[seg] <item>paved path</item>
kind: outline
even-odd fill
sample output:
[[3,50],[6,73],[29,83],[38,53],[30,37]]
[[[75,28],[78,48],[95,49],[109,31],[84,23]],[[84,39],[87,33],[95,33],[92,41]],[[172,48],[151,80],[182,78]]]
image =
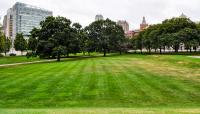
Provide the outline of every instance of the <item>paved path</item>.
[[0,67],[14,66],[19,65],[31,64],[38,63],[51,62],[56,61],[56,59],[51,59],[53,60],[44,60],[38,61],[28,62],[16,63],[8,64],[4,64],[0,65]]
[[190,56],[188,57],[195,58],[199,58],[200,60],[200,56]]

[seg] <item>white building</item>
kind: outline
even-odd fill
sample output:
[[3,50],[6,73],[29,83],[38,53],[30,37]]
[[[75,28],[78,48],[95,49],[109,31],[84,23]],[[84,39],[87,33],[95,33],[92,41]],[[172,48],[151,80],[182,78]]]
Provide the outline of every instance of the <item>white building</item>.
[[129,26],[128,22],[123,20],[120,20],[116,23],[121,26],[122,26],[123,29],[125,33],[128,33],[129,31]]
[[95,16],[95,21],[104,20],[103,16],[100,14]]

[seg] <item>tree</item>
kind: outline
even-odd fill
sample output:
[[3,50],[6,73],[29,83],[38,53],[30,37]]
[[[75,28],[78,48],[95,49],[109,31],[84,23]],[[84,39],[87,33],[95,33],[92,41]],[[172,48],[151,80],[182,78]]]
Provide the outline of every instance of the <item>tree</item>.
[[138,49],[140,49],[142,53],[142,49],[145,48],[151,53],[151,49],[155,49],[156,53],[158,48],[159,50],[160,48],[160,53],[161,55],[163,48],[165,52],[165,48],[167,47],[171,47],[176,51],[174,52],[178,52],[181,44],[184,44],[188,50],[192,51],[192,48],[195,49],[197,48],[199,44],[196,42],[200,42],[200,26],[198,23],[197,25],[189,19],[187,18],[171,18],[173,19],[168,19],[162,22],[162,24],[151,25],[150,27],[143,31],[139,33],[139,34],[136,41],[134,41],[137,48]]
[[140,50],[141,54],[143,53],[143,44],[144,36],[143,38],[144,34],[144,31],[142,31],[142,33],[141,31],[137,37],[136,44],[136,48]]
[[10,38],[6,38],[5,34],[4,36],[5,42],[4,52],[6,57],[8,51],[10,50],[11,46],[11,42]]
[[105,54],[111,51],[111,50],[115,51],[119,50],[121,54],[122,49],[122,45],[120,44],[123,44],[125,38],[124,34],[123,29],[114,22],[108,19],[104,20],[96,21],[91,24],[87,27],[86,28],[88,35],[88,36],[90,40],[89,45],[90,43],[90,49],[95,50],[99,52],[103,52],[104,54],[105,57],[107,55]]
[[39,57],[44,57],[48,56],[49,59],[52,56],[53,59],[56,55],[59,62],[59,58],[61,53],[57,53],[55,56],[54,52],[57,51],[55,52],[60,52],[60,50],[62,46],[66,47],[66,48],[68,55],[70,51],[69,46],[69,39],[71,38],[71,34],[70,34],[72,30],[70,24],[71,26],[71,21],[63,17],[54,17],[52,16],[48,17],[43,21],[40,24],[41,28],[36,35],[37,37],[38,35],[38,41],[37,54],[41,56]]
[[32,51],[32,53],[36,53],[35,52],[37,48],[38,42],[36,38],[30,37],[28,41],[28,49]]
[[0,53],[4,52],[5,44],[5,39],[3,33],[0,32]]
[[22,54],[22,52],[26,50],[27,48],[27,42],[24,38],[22,33],[17,33],[14,44],[14,46],[17,51],[21,51],[21,56]]

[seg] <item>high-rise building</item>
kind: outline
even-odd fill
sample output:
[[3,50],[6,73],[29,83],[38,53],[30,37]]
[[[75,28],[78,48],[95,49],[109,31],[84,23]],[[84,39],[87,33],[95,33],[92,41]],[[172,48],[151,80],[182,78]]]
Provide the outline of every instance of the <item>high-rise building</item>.
[[142,23],[140,25],[140,30],[143,30],[147,28],[148,26],[147,22],[146,21],[145,17],[143,17]]
[[4,32],[6,36],[7,37],[12,38],[13,32],[13,15],[12,8],[11,8],[7,10],[7,13],[4,17],[3,24],[4,28]]
[[100,14],[95,16],[95,21],[104,20],[103,16]]
[[3,27],[0,23],[0,31],[2,34],[3,30]]
[[46,17],[51,16],[54,14],[50,11],[34,6],[22,3],[17,2],[12,8],[8,9],[6,16],[4,16],[4,31],[7,37],[11,38],[12,44],[12,49],[14,46],[14,40],[16,36],[17,33],[23,33],[23,34],[26,39],[30,35],[30,31],[35,27],[38,28],[41,21],[43,21]]
[[178,17],[181,18],[187,18],[187,16],[183,13]]
[[116,23],[121,26],[122,26],[123,29],[125,33],[129,32],[129,26],[128,22],[123,20],[120,20]]

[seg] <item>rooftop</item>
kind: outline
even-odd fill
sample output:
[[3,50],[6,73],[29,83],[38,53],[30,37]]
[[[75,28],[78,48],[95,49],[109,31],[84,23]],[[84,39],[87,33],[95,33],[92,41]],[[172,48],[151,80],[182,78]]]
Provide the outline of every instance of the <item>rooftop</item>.
[[52,12],[52,11],[45,9],[35,6],[23,3],[19,2],[16,2],[14,6],[19,5],[21,5],[25,7],[35,9],[42,10],[50,12]]

